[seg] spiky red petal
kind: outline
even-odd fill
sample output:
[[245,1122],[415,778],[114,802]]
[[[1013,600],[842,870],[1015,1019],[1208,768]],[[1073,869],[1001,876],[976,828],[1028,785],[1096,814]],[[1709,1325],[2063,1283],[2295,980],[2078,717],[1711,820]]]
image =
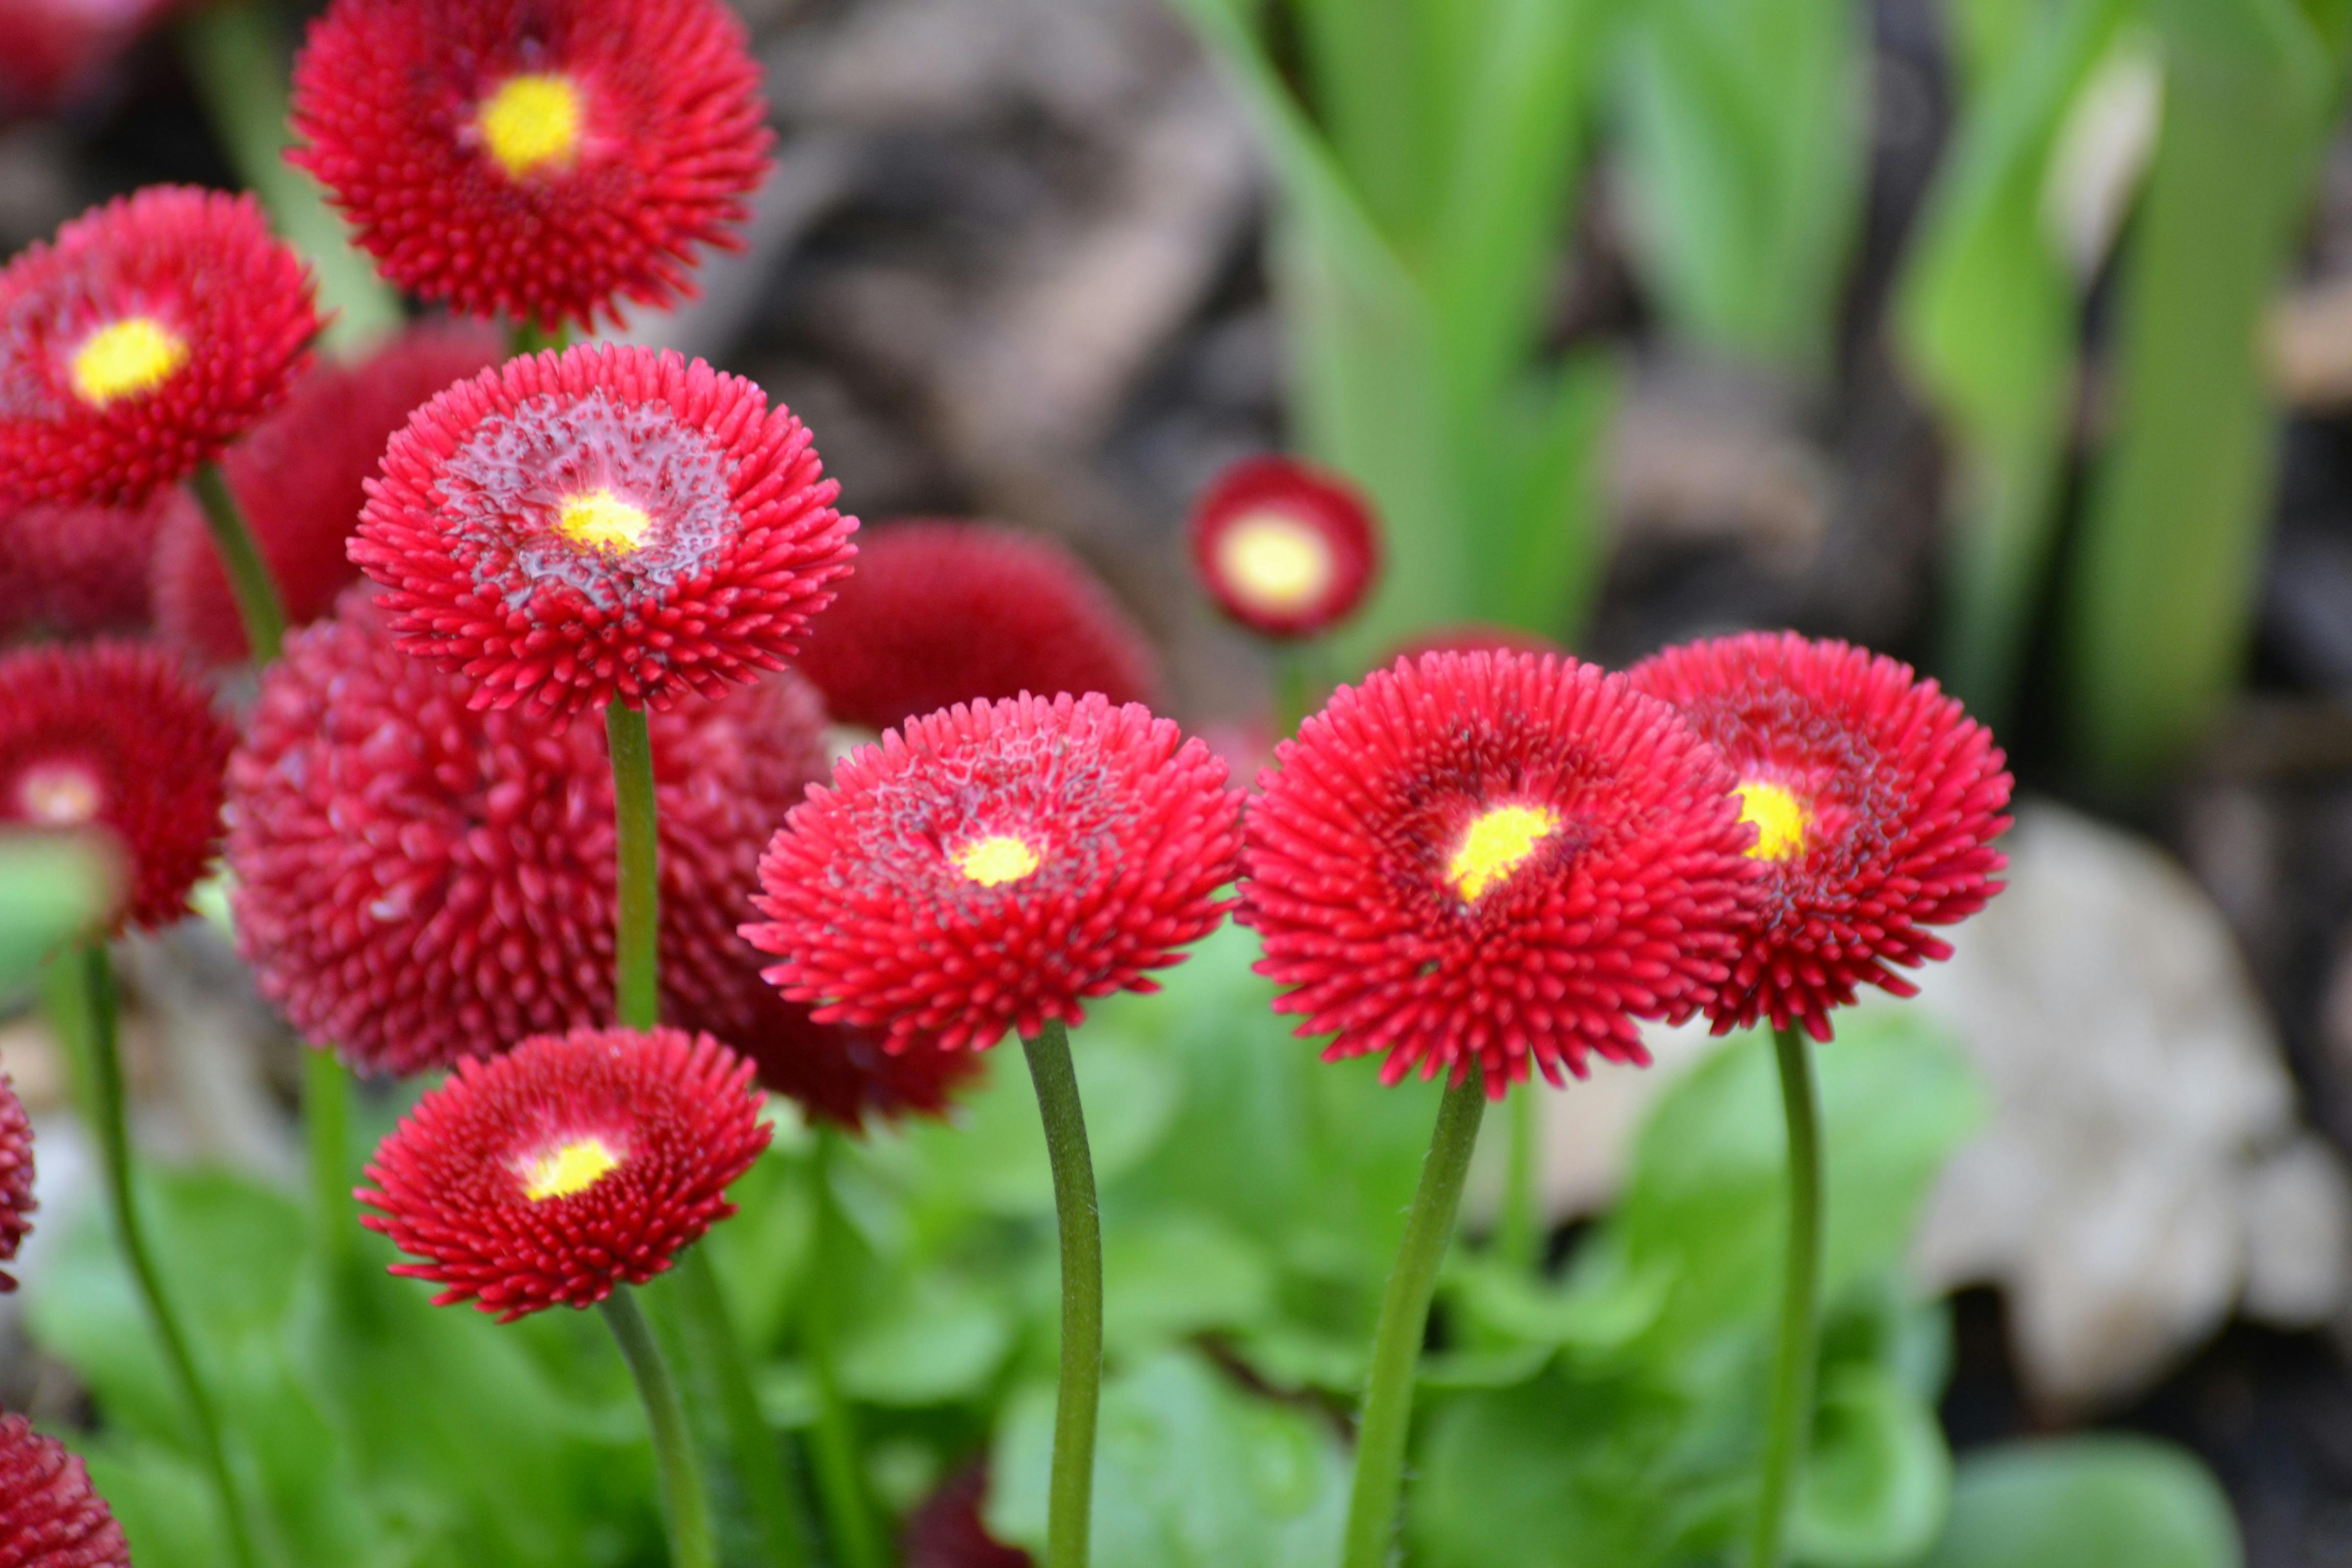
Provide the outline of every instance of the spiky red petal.
[[[13,1261],[32,1227],[31,1215],[38,1207],[35,1194],[35,1162],[32,1126],[8,1076],[0,1073],[0,1261]],[[13,1291],[16,1287],[16,1279],[0,1269],[0,1291]]]

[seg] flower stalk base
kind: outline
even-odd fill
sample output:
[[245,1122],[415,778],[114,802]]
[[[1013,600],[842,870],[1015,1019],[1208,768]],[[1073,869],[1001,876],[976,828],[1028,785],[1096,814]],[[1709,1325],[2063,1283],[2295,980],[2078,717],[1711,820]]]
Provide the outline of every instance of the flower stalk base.
[[1044,1568],[1084,1568],[1089,1556],[1091,1494],[1102,1370],[1102,1260],[1097,1195],[1079,1092],[1064,1024],[1048,1018],[1037,1036],[1023,1040],[1043,1120],[1053,1173],[1059,1228],[1061,1282],[1061,1342],[1054,1448],[1050,1483],[1047,1546]]
[[1822,1178],[1820,1141],[1820,1110],[1810,1044],[1800,1026],[1775,1029],[1774,1042],[1788,1131],[1790,1185],[1786,1277],[1758,1511],[1748,1568],[1781,1568],[1786,1515],[1811,1432],[1817,1354],[1822,1255]]

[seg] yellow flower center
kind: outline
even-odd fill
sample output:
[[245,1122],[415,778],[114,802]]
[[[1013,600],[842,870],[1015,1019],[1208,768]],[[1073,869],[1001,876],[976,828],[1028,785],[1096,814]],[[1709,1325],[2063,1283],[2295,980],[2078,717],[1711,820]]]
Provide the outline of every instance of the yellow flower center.
[[1558,814],[1539,806],[1507,805],[1489,809],[1474,821],[1448,866],[1446,875],[1466,902],[1474,902],[1496,883],[1507,879],[1534,854],[1538,844],[1559,827]]
[[78,826],[94,819],[102,799],[97,781],[84,769],[62,763],[31,768],[22,776],[18,787],[19,805],[27,820],[47,826],[58,827]]
[[1749,857],[1772,861],[1787,860],[1803,852],[1811,815],[1801,801],[1785,786],[1761,780],[1744,783],[1737,789],[1741,801],[1740,820],[1757,825],[1758,841],[1746,852]]
[[970,880],[989,888],[1021,880],[1034,873],[1042,863],[1038,855],[1026,842],[1013,836],[1001,835],[984,837],[969,845],[956,854],[953,860],[962,874]]
[[1218,537],[1215,554],[1219,574],[1244,596],[1272,610],[1292,611],[1311,604],[1327,590],[1336,569],[1330,546],[1314,528],[1295,517],[1277,511],[1262,511],[1244,518]]
[[153,317],[137,316],[113,321],[90,335],[71,356],[68,374],[73,390],[86,403],[101,408],[119,399],[144,394],[163,384],[188,360],[190,350],[185,339]]
[[522,179],[551,164],[569,163],[578,152],[582,135],[583,106],[580,91],[571,81],[558,74],[526,73],[509,78],[482,105],[478,124],[491,155],[511,178]]
[[592,1137],[571,1142],[530,1160],[524,1184],[525,1195],[533,1202],[570,1196],[585,1192],[623,1162],[601,1139]]
[[628,553],[640,546],[652,528],[652,518],[642,509],[614,496],[610,489],[602,489],[571,498],[562,504],[557,521],[558,531],[575,543],[609,553]]

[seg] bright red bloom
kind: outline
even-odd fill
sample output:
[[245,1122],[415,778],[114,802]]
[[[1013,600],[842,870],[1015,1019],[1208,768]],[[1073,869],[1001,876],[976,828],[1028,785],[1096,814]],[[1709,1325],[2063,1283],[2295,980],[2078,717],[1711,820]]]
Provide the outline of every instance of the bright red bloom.
[[1488,1095],[1499,1098],[1534,1065],[1554,1084],[1586,1070],[1586,1057],[1646,1063],[1634,1018],[1687,1018],[1727,975],[1755,877],[1728,770],[1665,706],[1592,666],[1556,655],[1432,654],[1345,686],[1278,751],[1248,814],[1243,919],[1258,931],[1265,952],[1256,968],[1285,988],[1276,1010],[1304,1015],[1300,1036],[1336,1033],[1327,1060],[1385,1051],[1384,1081],[1483,1072]]
[[31,647],[0,658],[0,823],[54,829],[103,828],[119,843],[129,862],[130,894],[116,923],[158,928],[187,912],[188,897],[218,847],[222,832],[223,773],[236,734],[173,658],[159,650],[118,642]]
[[[0,1073],[0,1261],[12,1261],[32,1228],[31,1215],[36,1210],[33,1136],[30,1121],[7,1076]],[[0,1291],[14,1291],[17,1281],[4,1270],[0,1270]]]
[[45,112],[73,101],[100,81],[108,67],[172,5],[174,0],[9,0],[0,6],[0,115]]
[[1302,637],[1326,631],[1352,614],[1370,590],[1381,566],[1381,540],[1369,503],[1345,479],[1288,458],[1261,457],[1236,463],[1223,472],[1196,504],[1191,524],[1191,546],[1196,570],[1222,612],[1244,626],[1273,638]]
[[474,704],[498,708],[521,701],[564,715],[620,700],[658,710],[696,691],[708,696],[783,663],[806,619],[831,601],[833,582],[848,572],[856,521],[840,516],[804,426],[750,382],[652,349],[587,346],[518,359],[449,389],[420,410],[389,446],[349,553],[386,592],[378,597],[405,650],[459,669],[475,682]]
[[70,637],[141,631],[152,619],[148,563],[165,528],[180,519],[201,532],[202,518],[184,489],[162,489],[144,503],[132,507],[35,505],[0,519],[0,638],[38,630]]
[[744,27],[719,0],[338,0],[311,29],[293,72],[293,124],[305,145],[289,157],[318,176],[387,277],[409,290],[471,315],[529,318],[549,331],[568,321],[592,329],[600,315],[619,322],[618,297],[657,308],[694,293],[688,271],[697,245],[738,248],[732,228],[749,216],[745,200],[766,174],[771,136]]
[[1744,819],[1759,828],[1750,856],[1764,867],[1763,892],[1729,984],[1708,1009],[1717,1034],[1768,1017],[1777,1028],[1801,1022],[1817,1040],[1830,1039],[1829,1009],[1851,1004],[1863,982],[1907,996],[1916,988],[1886,967],[1948,957],[1950,944],[1922,928],[1956,922],[1978,911],[2003,884],[1992,879],[2007,863],[1990,841],[2006,829],[2012,780],[1989,731],[1904,663],[1838,642],[1813,642],[1788,633],[1739,635],[1665,650],[1631,672],[1639,688],[1674,704],[1696,731],[1718,748],[1738,777]]
[[273,238],[253,197],[163,185],[113,201],[64,226],[53,244],[35,244],[0,271],[0,503],[129,503],[183,479],[220,452],[282,399],[319,328],[310,275],[297,253]]
[[[226,455],[222,470],[277,584],[289,626],[302,626],[331,612],[341,591],[360,574],[346,548],[365,501],[364,482],[375,475],[386,444],[417,407],[457,381],[476,374],[502,357],[498,337],[486,327],[451,324],[413,329],[351,368],[323,363],[297,384],[287,404]],[[157,542],[154,570],[155,616],[160,632],[215,664],[242,663],[248,653],[242,617],[201,513],[184,507]]]
[[83,1460],[52,1439],[36,1433],[23,1415],[0,1415],[0,1568],[129,1568],[130,1555],[121,1527],[91,1486]]
[[667,1269],[676,1256],[734,1210],[723,1192],[754,1163],[771,1139],[750,1064],[705,1034],[585,1028],[527,1039],[499,1058],[459,1061],[448,1080],[425,1095],[376,1152],[356,1198],[377,1212],[361,1218],[419,1262],[394,1264],[390,1272],[442,1285],[434,1305],[468,1301],[507,1321],[560,1304],[583,1309],[604,1300],[618,1284],[642,1284]]
[[813,1005],[815,1019],[887,1030],[895,1042],[929,1038],[949,1050],[990,1047],[1012,1028],[1034,1036],[1047,1018],[1079,1023],[1085,998],[1157,988],[1145,973],[1179,961],[1181,949],[1213,930],[1228,906],[1215,893],[1234,877],[1239,805],[1221,760],[1141,706],[1066,695],[961,705],[916,720],[852,754],[788,816],[761,859],[756,907],[770,920],[741,928],[754,946],[782,960],[765,973],[790,1000]]
[[857,565],[825,614],[814,624],[795,664],[824,693],[835,719],[878,731],[960,701],[1099,691],[1115,703],[1153,700],[1160,684],[1150,646],[1104,585],[1062,546],[1038,536],[988,523],[923,520],[869,529],[861,539]]

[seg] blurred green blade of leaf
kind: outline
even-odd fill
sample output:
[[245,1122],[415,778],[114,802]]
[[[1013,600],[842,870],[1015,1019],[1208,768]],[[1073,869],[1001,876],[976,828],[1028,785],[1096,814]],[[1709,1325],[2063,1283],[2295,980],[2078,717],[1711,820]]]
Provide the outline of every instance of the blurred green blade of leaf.
[[1791,1556],[1798,1562],[1827,1568],[1868,1568],[1906,1559],[1935,1542],[1950,1503],[1953,1467],[1934,1405],[1884,1366],[1866,1362],[1832,1365],[1822,1381],[1813,1447],[1801,1482],[1791,1529]]
[[0,832],[0,1001],[35,982],[46,961],[75,934],[96,928],[113,901],[121,868],[109,845],[96,838],[45,833]]
[[2228,1501],[2210,1474],[2189,1456],[2167,1446],[2136,1438],[2082,1437],[2006,1446],[1969,1456],[1961,1463],[1944,1536],[1916,1568],[2238,1568],[2244,1558]]

